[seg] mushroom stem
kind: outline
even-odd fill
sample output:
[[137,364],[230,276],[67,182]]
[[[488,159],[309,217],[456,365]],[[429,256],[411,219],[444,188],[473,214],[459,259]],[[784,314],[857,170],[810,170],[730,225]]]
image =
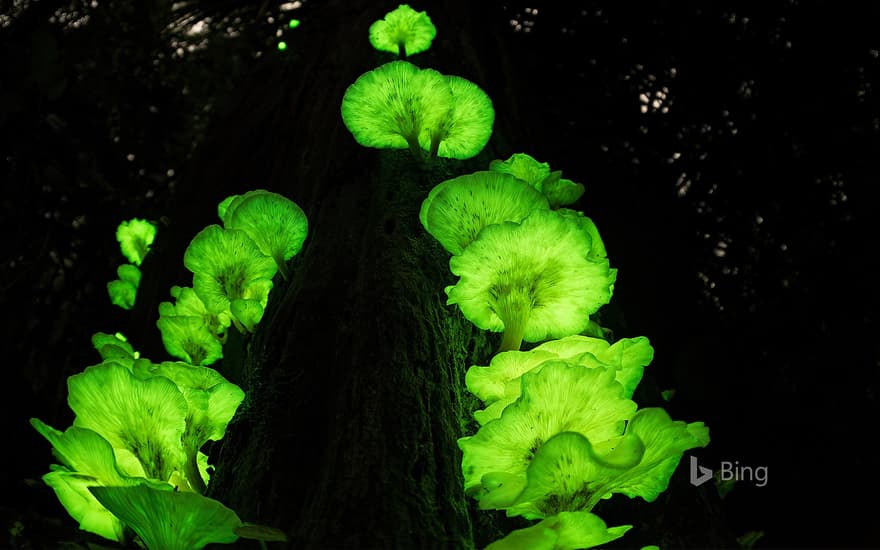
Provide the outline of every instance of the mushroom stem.
[[497,353],[514,350],[519,350],[521,345],[532,307],[532,301],[528,292],[519,292],[515,289],[508,289],[505,293],[499,296],[495,306],[495,311],[504,324],[504,332]]
[[194,492],[202,494],[206,491],[206,486],[198,468],[197,457],[199,453],[194,453],[187,460],[185,468],[186,469],[185,474],[190,486]]
[[289,272],[285,260],[279,255],[275,255],[273,258],[278,267],[280,273],[281,273],[283,280],[287,281],[289,278]]
[[402,58],[406,58],[407,56],[405,44],[405,42],[401,41],[399,43],[398,41],[399,57]]
[[417,134],[412,136],[406,136],[406,140],[409,146],[410,151],[415,157],[419,159],[423,159],[422,150],[419,144]]
[[439,133],[432,133],[431,146],[430,145],[429,158],[433,159],[436,157],[439,150],[439,146],[442,140]]

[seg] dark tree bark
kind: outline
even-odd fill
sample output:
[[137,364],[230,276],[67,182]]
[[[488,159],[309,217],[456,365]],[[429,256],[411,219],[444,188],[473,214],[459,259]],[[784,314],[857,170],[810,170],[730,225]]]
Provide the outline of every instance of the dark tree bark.
[[[471,161],[418,162],[406,151],[380,151],[359,147],[342,124],[339,108],[344,89],[362,73],[392,59],[369,49],[366,30],[384,11],[358,12],[340,1],[322,3],[289,46],[289,63],[268,62],[257,68],[211,131],[176,199],[170,230],[180,239],[156,257],[164,265],[173,265],[192,235],[209,223],[215,223],[214,206],[226,195],[264,187],[284,194],[305,208],[311,229],[303,252],[293,261],[289,283],[277,278],[267,311],[255,336],[229,343],[220,371],[244,388],[248,396],[222,442],[211,451],[217,468],[208,491],[247,520],[283,529],[295,548],[467,548],[475,545],[468,500],[463,493],[457,439],[473,432],[468,425],[473,402],[464,389],[464,372],[469,365],[488,361],[496,338],[480,332],[445,302],[444,287],[456,281],[448,268],[448,254],[421,228],[417,213],[430,188],[444,179],[486,167],[492,157],[491,147]],[[496,50],[492,33],[477,33],[448,19],[456,13],[471,13],[479,21],[479,11],[460,0],[427,6],[440,32],[431,52],[411,61],[487,85],[480,59]],[[142,285],[142,291],[163,294],[189,274],[168,270]],[[152,312],[144,312],[143,325],[152,323]]]

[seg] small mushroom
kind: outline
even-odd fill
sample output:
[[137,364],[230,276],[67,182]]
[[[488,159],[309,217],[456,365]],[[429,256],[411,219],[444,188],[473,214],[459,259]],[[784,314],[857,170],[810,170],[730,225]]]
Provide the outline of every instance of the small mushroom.
[[117,269],[117,273],[118,279],[111,281],[107,283],[107,288],[112,304],[127,310],[133,309],[136,300],[137,292],[142,275],[140,270],[135,264],[122,264]]
[[402,58],[428,50],[436,34],[436,29],[426,12],[417,12],[406,4],[401,4],[397,8],[386,14],[384,18],[373,23],[369,30],[369,38],[372,45],[376,50],[397,54]]
[[536,209],[548,209],[547,201],[541,194],[523,182],[510,175],[481,171],[447,180],[435,186],[421,205],[419,217],[423,226],[450,254],[461,254],[485,226],[508,221],[519,222]]
[[562,512],[556,515],[545,518],[535,525],[515,530],[503,538],[488,545],[485,550],[519,550],[524,548],[554,550],[573,550],[597,547],[622,537],[633,525],[625,525],[610,527],[598,516],[589,512]]
[[393,61],[363,74],[347,88],[342,100],[341,111],[343,122],[358,143],[367,147],[390,149],[408,149],[420,159],[422,154],[419,138],[423,130],[439,127],[452,108],[453,95],[445,77],[437,71],[430,69],[421,69],[405,61]]
[[535,210],[520,223],[508,222],[486,226],[472,243],[450,261],[450,270],[461,278],[456,284],[446,288],[447,304],[458,304],[464,316],[481,329],[504,333],[499,351],[518,350],[523,340],[532,342],[578,334],[588,326],[591,315],[610,300],[616,273],[609,266],[608,259],[587,257],[592,245],[591,237],[576,224],[551,210]]
[[120,245],[121,251],[128,261],[136,266],[140,266],[148,252],[155,239],[156,233],[156,226],[145,220],[136,218],[127,221],[123,221],[118,227],[116,233],[116,238]]

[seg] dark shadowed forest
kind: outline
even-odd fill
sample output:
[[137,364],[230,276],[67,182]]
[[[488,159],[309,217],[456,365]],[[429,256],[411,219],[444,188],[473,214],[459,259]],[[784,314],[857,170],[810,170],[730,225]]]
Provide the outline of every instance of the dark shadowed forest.
[[[594,318],[614,338],[648,337],[655,352],[633,399],[641,406],[663,406],[674,419],[706,422],[712,442],[685,454],[664,493],[653,503],[618,495],[593,510],[610,525],[632,524],[633,529],[604,548],[871,548],[880,545],[876,515],[879,351],[877,183],[880,151],[880,6],[872,2],[783,0],[738,2],[434,0],[409,4],[428,13],[438,32],[429,50],[408,57],[411,63],[469,79],[485,90],[496,110],[492,135],[485,148],[473,158],[417,164],[406,150],[382,150],[359,146],[339,116],[342,96],[359,75],[397,57],[371,48],[367,29],[400,2],[193,0],[2,0],[0,10],[0,308],[3,312],[1,548],[133,548],[82,531],[41,479],[55,461],[50,446],[28,422],[35,417],[62,431],[73,422],[66,380],[102,360],[90,341],[94,332],[123,333],[144,358],[171,361],[156,325],[159,304],[193,276],[183,265],[184,250],[201,228],[218,222],[217,205],[227,196],[265,188],[297,202],[309,219],[309,234],[286,279],[276,276],[264,317],[253,334],[230,334],[222,359],[211,366],[243,389],[247,397],[221,440],[204,447],[215,469],[207,493],[250,521],[284,531],[288,542],[266,542],[268,548],[482,548],[527,523],[479,508],[463,491],[459,438],[473,434],[475,401],[464,389],[467,367],[487,364],[501,336],[475,328],[447,298],[443,287],[454,284],[447,255],[419,224],[419,206],[434,184],[524,152],[586,188],[574,206],[596,222],[617,277],[612,298]],[[148,219],[158,227],[131,310],[112,305],[106,288],[124,259],[115,236],[120,221]],[[735,483],[689,484],[689,458],[710,469],[741,468]],[[242,539],[228,547],[259,548],[258,542]]]

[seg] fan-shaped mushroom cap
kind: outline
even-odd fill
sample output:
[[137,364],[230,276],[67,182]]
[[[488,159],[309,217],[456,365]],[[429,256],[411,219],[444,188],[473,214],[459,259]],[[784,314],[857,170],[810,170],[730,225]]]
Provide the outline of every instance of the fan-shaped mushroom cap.
[[565,178],[561,178],[562,171],[553,171],[545,179],[541,181],[538,187],[541,192],[548,198],[551,208],[555,209],[561,206],[573,204],[582,196],[585,191],[584,185]]
[[122,264],[117,269],[117,273],[118,279],[108,282],[107,285],[108,293],[113,304],[127,310],[132,309],[135,303],[138,289],[142,274],[138,267],[132,264]]
[[484,550],[519,550],[524,548],[554,550],[570,550],[597,547],[622,537],[633,525],[625,525],[610,527],[598,516],[589,512],[579,511],[577,512],[563,512],[546,518],[534,525],[513,531],[503,538],[488,545]]
[[422,204],[420,211],[420,221],[427,231],[451,254],[460,254],[477,236],[485,226],[508,221],[519,222],[536,209],[548,209],[548,202],[539,192],[511,175],[485,171],[481,171],[446,180],[433,188]]
[[286,197],[277,193],[262,190],[256,193],[245,194],[240,201],[235,201],[227,208],[224,224],[227,229],[238,229],[244,231],[254,242],[264,254],[273,258],[285,279],[287,278],[286,262],[300,252],[308,232],[308,223],[305,213],[298,205]]
[[506,160],[494,160],[490,163],[489,170],[497,172],[510,174],[524,181],[536,189],[540,190],[540,183],[551,174],[549,163],[541,163],[529,155],[524,153],[515,153]]
[[402,4],[397,8],[386,14],[384,19],[374,22],[369,29],[369,38],[372,45],[376,50],[397,54],[403,57],[423,52],[428,49],[436,35],[436,29],[426,12],[417,12],[406,4]]
[[429,155],[447,158],[466,159],[475,156],[484,148],[492,133],[495,114],[491,99],[480,87],[466,79],[456,76],[445,76],[446,80],[452,93],[453,99],[452,107],[448,115],[436,126],[423,128],[420,138],[420,144],[423,149],[429,150]]
[[589,316],[610,300],[615,276],[606,259],[593,259],[586,255],[593,245],[590,235],[577,224],[550,210],[535,210],[520,223],[508,222],[486,226],[464,251],[450,260],[450,269],[460,278],[457,284],[446,288],[449,304],[458,304],[463,314],[480,329],[506,333],[500,350],[519,349],[521,340],[532,342],[578,334],[588,326]]
[[125,487],[94,487],[90,489],[95,498],[133,530],[149,549],[178,550],[200,549],[211,543],[233,543],[239,538],[235,531],[242,523],[236,513],[219,502],[195,493],[175,491],[171,484],[164,488],[158,485],[139,484]]
[[393,61],[361,75],[345,92],[341,107],[343,121],[358,143],[364,146],[377,148],[404,149],[409,147],[412,152],[421,155],[419,136],[423,129],[437,127],[452,108],[453,96],[444,76],[433,69],[421,69],[405,61]]
[[141,264],[155,239],[156,233],[156,226],[145,220],[136,218],[127,221],[123,221],[118,227],[116,233],[116,237],[120,245],[121,251],[128,261],[137,266]]
[[272,258],[264,254],[254,242],[244,231],[233,229],[224,229],[217,225],[210,225],[195,236],[184,254],[184,264],[193,274],[193,289],[209,312],[217,314],[224,312],[231,314],[230,307],[231,302],[237,299],[260,299],[264,304],[272,285],[272,279],[278,267]]

